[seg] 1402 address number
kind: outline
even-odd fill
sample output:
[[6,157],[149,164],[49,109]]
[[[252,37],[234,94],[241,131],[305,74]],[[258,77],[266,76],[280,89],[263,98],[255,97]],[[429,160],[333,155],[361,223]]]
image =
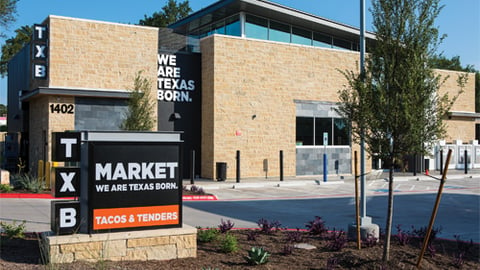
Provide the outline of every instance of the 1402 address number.
[[50,104],[50,112],[53,113],[72,114],[74,114],[74,105],[72,104]]

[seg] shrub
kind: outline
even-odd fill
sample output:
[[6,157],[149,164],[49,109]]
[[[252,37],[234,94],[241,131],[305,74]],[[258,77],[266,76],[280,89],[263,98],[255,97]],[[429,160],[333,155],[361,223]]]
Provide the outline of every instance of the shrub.
[[34,193],[39,193],[45,189],[45,186],[44,179],[42,178],[35,177],[30,174],[18,174],[13,177],[14,186],[20,189],[24,189],[30,191]]
[[405,231],[401,228],[401,224],[396,225],[397,231],[396,239],[397,239],[399,244],[403,246],[407,245],[410,241],[412,236],[412,233]]
[[14,189],[8,184],[0,184],[0,191],[3,192],[10,192]]
[[326,233],[327,231],[327,229],[324,222],[321,217],[317,216],[315,216],[315,218],[313,221],[309,221],[306,225],[306,227],[308,230],[310,234],[317,235],[322,235]]
[[248,251],[248,255],[245,257],[244,257],[249,264],[252,265],[259,265],[267,263],[270,255],[267,251],[260,247],[252,247],[251,250]]
[[238,244],[237,238],[233,235],[227,233],[221,241],[220,244],[220,251],[224,253],[230,253],[235,252],[239,249]]
[[0,226],[4,232],[7,237],[7,238],[11,239],[16,238],[21,238],[21,239],[25,238],[25,234],[26,228],[25,223],[26,225],[26,221],[23,221],[21,224],[17,225],[16,226],[16,222],[13,222],[13,224],[9,224],[1,222],[0,221]]
[[250,230],[246,232],[247,236],[247,240],[250,241],[256,241],[258,234],[258,232],[254,230]]
[[458,268],[462,268],[464,263],[465,263],[465,259],[466,255],[470,252],[474,245],[472,240],[469,241],[471,242],[465,242],[461,240],[459,235],[454,235],[454,237],[456,241],[457,246],[457,250],[455,254],[454,255],[453,264]]
[[221,224],[218,226],[221,233],[226,233],[231,230],[234,226],[234,223],[230,220],[224,221],[222,218],[221,220]]
[[197,194],[202,195],[206,194],[202,187],[199,187],[195,185],[193,185],[190,187],[190,191]]
[[297,230],[295,231],[287,231],[286,234],[286,239],[288,242],[292,242],[297,243],[302,242],[304,237],[303,236],[303,232],[301,232],[297,227]]
[[273,221],[271,222],[267,220],[262,218],[257,223],[263,233],[268,234],[272,234],[272,233],[280,228],[281,224],[279,221]]
[[219,231],[213,228],[208,228],[204,230],[203,230],[199,227],[198,226],[197,235],[197,239],[199,242],[206,243],[211,242],[217,239],[218,232]]
[[[427,227],[422,227],[419,229],[415,229],[412,225],[412,234],[418,237],[424,241],[425,238],[427,233]],[[441,227],[439,228],[437,228],[433,227],[429,238],[429,244],[431,244],[436,238],[439,233],[441,233],[442,229]]]
[[334,230],[330,233],[328,237],[329,243],[327,244],[327,248],[331,251],[340,251],[344,248],[348,241],[345,233],[343,230],[337,231],[336,232],[334,227]]

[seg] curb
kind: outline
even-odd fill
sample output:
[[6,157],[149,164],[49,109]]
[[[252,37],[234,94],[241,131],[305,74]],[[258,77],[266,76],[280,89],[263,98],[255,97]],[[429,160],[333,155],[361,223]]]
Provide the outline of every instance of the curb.
[[[50,194],[44,193],[40,194],[26,193],[0,193],[0,198],[4,198],[25,199],[42,199],[69,200],[73,200],[77,197],[72,197],[56,198],[54,197]],[[214,195],[186,195],[182,196],[182,201],[213,201],[218,200],[216,196]]]
[[0,198],[8,198],[27,199],[53,199],[72,200],[76,198],[77,197],[70,197],[56,198],[51,195],[52,194],[44,193],[39,194],[29,193],[0,193]]
[[218,200],[216,196],[214,195],[184,195],[183,197],[182,195],[182,200],[185,201],[214,201]]

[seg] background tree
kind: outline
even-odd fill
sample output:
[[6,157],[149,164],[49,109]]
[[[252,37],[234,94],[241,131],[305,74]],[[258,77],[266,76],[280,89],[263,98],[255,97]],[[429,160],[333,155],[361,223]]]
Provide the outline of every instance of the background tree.
[[162,6],[162,11],[153,13],[152,16],[148,17],[144,14],[144,19],[139,21],[140,26],[141,25],[159,27],[165,27],[172,23],[173,23],[189,15],[192,11],[189,5],[189,1],[187,0],[183,2],[178,3],[174,0],[169,0],[167,4],[163,8]]
[[[16,7],[18,0],[0,0],[0,28],[3,29],[7,29],[10,24],[15,21]],[[1,31],[3,32],[0,32],[0,37],[5,38],[6,36],[4,32],[3,33],[4,30]]]
[[138,131],[145,131],[152,130],[154,126],[155,122],[153,115],[154,104],[150,96],[151,92],[152,85],[150,81],[146,78],[142,77],[142,73],[141,71],[136,74],[134,81],[134,86],[130,93],[128,102],[128,107],[125,120],[122,122],[121,127],[122,130]]
[[432,67],[434,68],[451,70],[458,71],[471,72],[475,72],[475,111],[480,113],[480,74],[479,70],[475,70],[474,66],[468,65],[465,67],[461,65],[460,56],[455,56],[449,59],[444,56],[440,55],[432,56],[431,63]]
[[5,44],[1,47],[2,54],[0,58],[0,73],[2,77],[7,76],[8,61],[23,48],[26,44],[30,42],[32,35],[33,31],[33,27],[27,25],[15,30],[16,36],[12,38],[6,40]]
[[7,114],[7,106],[3,104],[0,104],[0,116],[3,116]]
[[424,152],[446,133],[442,119],[456,98],[450,99],[446,96],[439,96],[438,90],[443,82],[442,78],[433,72],[429,60],[436,50],[441,40],[434,22],[442,8],[439,4],[439,0],[373,0],[372,5],[373,26],[377,38],[375,46],[370,48],[371,53],[366,62],[366,71],[359,75],[352,71],[343,72],[349,84],[339,92],[340,104],[339,113],[351,123],[352,137],[358,142],[362,133],[369,155],[376,154],[389,165],[389,189],[383,260],[388,262],[389,258],[393,210],[393,175],[395,161],[401,160],[405,155]]

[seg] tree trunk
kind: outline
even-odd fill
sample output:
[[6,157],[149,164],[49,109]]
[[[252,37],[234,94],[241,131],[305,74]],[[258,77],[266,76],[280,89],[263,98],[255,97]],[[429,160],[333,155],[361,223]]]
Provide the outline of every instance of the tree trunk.
[[385,237],[383,255],[383,262],[388,262],[389,260],[390,246],[390,242],[392,230],[393,208],[393,179],[394,163],[393,158],[390,158],[389,182],[388,203],[388,207],[386,224],[385,233],[386,231]]

